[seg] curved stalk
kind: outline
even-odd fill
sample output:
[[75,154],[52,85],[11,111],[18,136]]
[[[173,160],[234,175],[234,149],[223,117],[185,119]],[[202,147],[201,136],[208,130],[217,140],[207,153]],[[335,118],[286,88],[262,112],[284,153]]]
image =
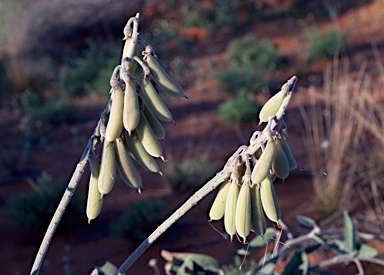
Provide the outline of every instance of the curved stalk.
[[[277,124],[283,116],[290,100],[297,80],[296,76],[291,77],[280,89],[289,92],[279,110],[275,116],[270,118],[268,123],[261,134],[260,132],[256,139],[254,134],[250,140],[251,144],[243,150],[244,145],[241,146],[229,159],[223,170],[216,174],[216,176],[209,181],[200,189],[194,194],[179,208],[168,218],[145,240],[139,246],[125,261],[114,274],[123,275],[129,268],[146,249],[153,243],[173,224],[183,216],[203,198],[217,187],[220,183],[224,181],[232,171],[231,164],[236,157],[240,155],[253,155],[260,146],[267,140],[271,130],[275,128]],[[242,164],[246,158],[240,158]]]

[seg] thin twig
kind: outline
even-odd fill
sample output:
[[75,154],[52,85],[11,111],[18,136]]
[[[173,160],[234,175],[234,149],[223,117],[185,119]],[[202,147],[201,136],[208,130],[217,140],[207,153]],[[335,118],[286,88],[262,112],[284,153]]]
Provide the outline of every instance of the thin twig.
[[[213,190],[222,182],[226,179],[233,169],[228,165],[226,165],[223,170],[216,174],[214,178],[209,181],[199,190],[194,194],[178,209],[155,230],[124,262],[115,273],[121,275],[125,273],[129,268],[146,249],[173,224],[183,216],[202,199]],[[247,147],[246,150],[237,150],[235,154],[230,157],[228,163],[229,163],[232,158],[233,160],[240,151],[242,155],[248,154],[251,155],[255,153],[258,148],[267,140],[270,130],[275,128],[280,119],[282,118],[290,100],[297,80],[295,75],[282,86],[281,90],[287,92],[287,94],[282,105],[274,118],[269,120],[268,124],[263,132],[258,136],[256,140]],[[240,158],[243,162],[245,158]]]

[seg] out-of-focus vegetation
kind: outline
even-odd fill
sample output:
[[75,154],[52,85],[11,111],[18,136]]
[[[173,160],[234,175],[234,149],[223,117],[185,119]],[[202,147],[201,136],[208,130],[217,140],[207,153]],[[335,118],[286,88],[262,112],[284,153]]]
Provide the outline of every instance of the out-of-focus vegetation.
[[110,229],[112,236],[121,237],[126,238],[135,242],[139,243],[146,239],[160,224],[166,217],[170,213],[170,209],[168,205],[163,200],[155,198],[156,199],[145,200],[135,203],[134,203],[121,215],[120,220],[121,224],[117,225],[112,225]]
[[62,94],[71,97],[77,97],[93,95],[108,95],[110,88],[109,80],[110,82],[111,73],[119,60],[117,55],[114,57],[108,57],[104,52],[97,48],[91,47],[84,55],[83,57],[76,58],[75,61],[65,67],[59,81],[60,81],[60,89]]
[[187,158],[181,161],[170,161],[167,163],[165,176],[164,180],[166,184],[170,185],[173,191],[180,192],[191,189],[195,189],[202,185],[200,184],[210,179],[214,175],[215,171],[215,167],[209,160],[207,154],[202,154],[195,157]]
[[[44,172],[35,180],[28,181],[32,189],[30,193],[22,193],[8,200],[7,205],[8,213],[15,222],[18,223],[23,230],[27,238],[40,238],[45,231],[59,202],[66,187],[66,181],[62,179],[60,180],[55,180],[48,174]],[[78,193],[75,193],[58,228],[59,232],[71,232],[78,227],[86,224],[86,221],[83,215],[85,209],[83,200]]]
[[273,69],[277,67],[281,61],[281,58],[277,50],[271,43],[268,39],[258,39],[252,36],[244,36],[246,37],[236,40],[232,41],[229,45],[226,53],[228,62],[231,67],[237,67],[246,68],[252,70],[268,71]]
[[347,44],[346,41],[346,35],[340,34],[334,30],[329,30],[324,34],[320,34],[316,29],[311,29],[306,31],[307,36],[309,40],[308,60],[314,62],[324,59],[331,59],[336,56],[337,57],[345,53]]
[[259,92],[269,84],[267,80],[261,77],[260,73],[248,68],[230,68],[220,74],[215,76],[219,83],[220,92],[225,92],[234,95],[240,95],[244,96],[250,93],[254,93]]
[[260,93],[268,89],[268,83],[264,75],[277,67],[282,63],[282,58],[275,47],[266,39],[258,39],[252,36],[246,36],[242,38],[232,41],[227,48],[226,53],[228,66],[227,70],[215,77],[219,82],[219,87],[220,91],[226,92],[231,94],[235,97],[220,104],[218,108],[219,115],[225,122],[237,122],[242,123],[254,121],[261,106],[253,100],[251,94]]
[[218,110],[219,115],[224,121],[228,122],[232,122],[245,123],[255,121],[257,120],[257,116],[260,110],[261,106],[253,100],[241,95],[240,95],[230,99],[219,105]]

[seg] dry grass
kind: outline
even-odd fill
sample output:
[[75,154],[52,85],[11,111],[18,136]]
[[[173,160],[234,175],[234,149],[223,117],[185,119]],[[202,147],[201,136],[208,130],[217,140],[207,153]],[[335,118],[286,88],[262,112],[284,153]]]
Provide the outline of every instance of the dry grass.
[[384,105],[381,99],[380,91],[384,86],[384,71],[380,62],[377,63],[381,74],[376,77],[366,71],[366,63],[362,64],[359,72],[355,75],[349,72],[349,65],[347,61],[341,66],[336,60],[324,72],[324,84],[321,92],[311,87],[308,92],[310,99],[309,107],[300,106],[300,110],[305,126],[304,142],[313,179],[313,186],[315,194],[315,204],[320,211],[327,215],[347,209],[352,209],[356,202],[351,199],[357,190],[362,190],[368,185],[370,189],[370,198],[376,206],[372,207],[382,213],[382,209],[378,207],[382,201],[377,180],[380,168],[384,158],[380,157],[384,144],[383,126],[384,122]]

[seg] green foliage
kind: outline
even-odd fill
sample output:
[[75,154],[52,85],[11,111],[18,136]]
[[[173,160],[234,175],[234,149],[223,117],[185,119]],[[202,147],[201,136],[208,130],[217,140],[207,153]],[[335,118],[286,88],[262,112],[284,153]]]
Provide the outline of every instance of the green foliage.
[[45,125],[56,124],[61,123],[68,120],[76,115],[76,113],[71,107],[68,101],[64,99],[60,98],[55,100],[50,100],[41,98],[37,93],[29,89],[28,89],[21,95],[20,99],[22,108],[29,122],[35,125]]
[[[263,80],[262,75],[263,73],[275,68],[281,64],[281,58],[277,50],[268,40],[264,39],[258,40],[250,35],[245,37],[231,42],[227,49],[228,70],[215,77],[219,82],[219,86],[221,90],[232,94],[244,96],[251,93],[261,93],[261,88],[269,85],[268,81]],[[246,105],[244,112],[238,120],[239,114],[235,111],[231,110],[228,112],[227,110],[219,111],[224,120],[229,121],[237,121],[246,122],[252,120],[248,115],[252,117],[255,103],[249,102]],[[233,101],[241,103],[247,100],[240,98]],[[230,105],[235,103],[227,103],[226,107],[221,107],[231,109]],[[246,118],[243,121],[242,117]]]
[[242,67],[257,70],[269,70],[273,69],[279,65],[281,61],[281,58],[276,48],[272,45],[268,39],[257,39],[252,36],[246,36],[242,38],[235,40],[229,44],[227,51],[227,59],[229,63],[232,67]]
[[222,266],[223,274],[230,275],[244,275],[248,273],[249,271],[254,269],[257,265],[257,264],[254,260],[250,259],[245,259],[244,263],[242,263],[243,259],[238,256],[234,256],[234,262],[233,264],[225,265]]
[[244,123],[258,120],[257,119],[257,116],[260,110],[261,106],[257,103],[243,96],[237,96],[236,98],[230,99],[219,105],[218,110],[219,115],[224,121],[229,122],[237,122]]
[[73,65],[69,65],[65,68],[62,76],[60,80],[60,88],[65,95],[72,98],[75,97],[80,97],[92,94],[101,94],[108,95],[110,88],[109,81],[110,83],[111,72],[117,64],[115,63],[116,59],[114,58],[110,58],[101,52],[91,49],[83,57],[76,59]]
[[204,254],[192,253],[183,253],[176,252],[174,253],[163,250],[162,255],[167,262],[165,269],[167,274],[182,275],[187,275],[192,273],[195,274],[214,275],[221,274],[219,271],[220,266],[217,260],[210,256]]
[[137,202],[132,204],[127,211],[124,212],[120,218],[121,224],[117,226],[111,226],[111,232],[114,236],[126,238],[135,242],[139,243],[146,239],[160,224],[165,218],[169,214],[170,210],[166,203],[160,199],[149,199],[151,200]]
[[266,246],[266,242],[267,243],[272,239],[276,237],[277,232],[274,228],[270,227],[268,227],[265,232],[264,236],[257,235],[257,236],[252,239],[249,243],[249,245],[246,249],[240,249],[236,252],[240,255],[247,255],[249,251],[250,252],[257,250]]
[[309,262],[308,256],[306,252],[304,251],[296,251],[291,257],[284,269],[282,275],[303,275],[308,274]]
[[307,35],[309,42],[308,60],[314,62],[325,59],[332,59],[335,55],[337,56],[344,52],[346,48],[346,39],[345,35],[339,34],[334,30],[330,30],[325,34],[320,34],[315,30],[311,30],[307,31]]
[[113,264],[108,261],[106,261],[103,266],[99,267],[96,267],[91,274],[92,275],[96,274],[99,275],[113,275],[117,271],[117,267],[113,265]]
[[[55,180],[48,174],[43,172],[40,177],[35,180],[37,181],[29,181],[32,191],[26,195],[22,193],[10,199],[7,203],[7,210],[11,217],[24,231],[26,237],[39,237],[43,234],[51,219],[54,211],[58,204],[63,194],[67,184],[64,180]],[[76,192],[64,215],[58,228],[59,231],[66,232],[74,229],[85,223],[84,212],[85,212],[83,199]]]
[[195,157],[186,159],[180,162],[174,161],[166,165],[168,170],[165,176],[165,182],[170,185],[173,191],[181,192],[187,190],[191,188],[195,188],[201,185],[201,183],[205,182],[215,174],[215,168],[206,155],[204,154]]
[[312,219],[308,217],[299,215],[298,217],[297,215],[297,221],[301,224],[307,227],[312,228],[317,227],[317,223]]
[[258,73],[251,69],[244,68],[236,69],[230,68],[223,73],[214,77],[219,81],[219,87],[221,91],[230,93],[236,95],[246,95],[246,94],[259,92],[261,88],[265,87],[269,84],[267,81],[262,79]]
[[353,223],[352,217],[349,212],[345,211],[343,217],[344,215],[344,240],[345,250],[349,252],[352,252],[356,250],[356,238],[355,227]]
[[217,30],[219,29],[226,28],[233,29],[241,23],[237,13],[240,9],[242,4],[240,0],[216,0],[211,2],[212,6],[209,8],[202,8],[200,2],[196,1],[186,1],[181,7],[181,13],[183,17],[183,25],[187,27],[197,26],[198,27],[202,27],[210,33],[211,35],[218,34]]

